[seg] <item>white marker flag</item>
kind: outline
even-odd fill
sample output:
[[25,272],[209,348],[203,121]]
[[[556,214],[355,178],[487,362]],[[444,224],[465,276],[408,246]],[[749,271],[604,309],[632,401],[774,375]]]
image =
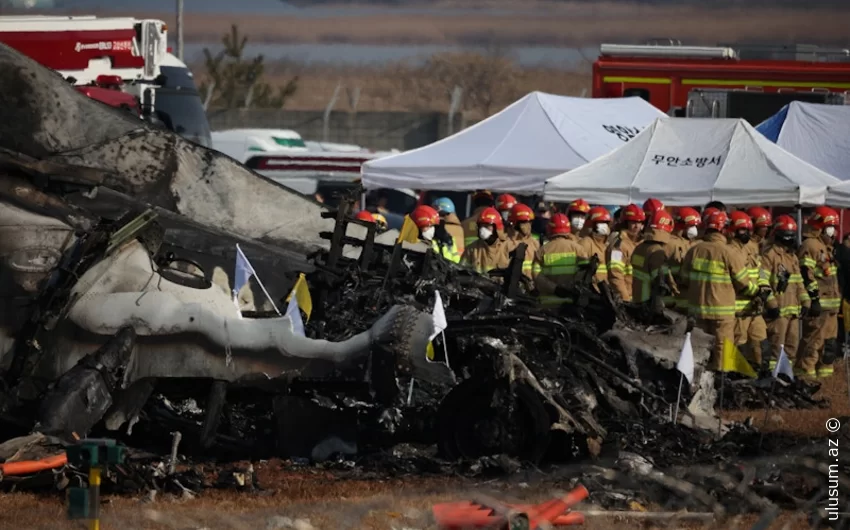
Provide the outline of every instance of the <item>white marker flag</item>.
[[690,385],[693,383],[694,371],[694,362],[693,351],[691,341],[691,334],[690,332],[686,334],[684,344],[676,367],[688,381]]
[[794,379],[793,370],[789,358],[788,358],[783,345],[780,350],[780,355],[772,374],[775,379],[779,374],[785,374],[789,379],[793,381]]

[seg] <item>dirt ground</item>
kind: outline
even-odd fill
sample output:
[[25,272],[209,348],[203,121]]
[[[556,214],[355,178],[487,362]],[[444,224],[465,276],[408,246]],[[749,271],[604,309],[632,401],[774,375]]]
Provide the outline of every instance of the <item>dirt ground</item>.
[[[429,510],[434,503],[468,499],[473,493],[482,492],[503,500],[538,502],[555,496],[568,486],[549,481],[525,483],[521,475],[506,481],[477,481],[462,477],[408,477],[395,479],[357,480],[343,478],[331,472],[310,468],[293,472],[279,461],[255,463],[260,492],[241,493],[230,490],[205,490],[198,498],[168,496],[153,499],[145,498],[109,497],[104,502],[101,529],[145,529],[226,530],[291,528],[342,529],[435,529]],[[83,523],[66,521],[63,495],[8,493],[0,495],[0,530],[29,529],[65,529],[84,528]],[[850,417],[850,406],[844,363],[838,365],[835,376],[826,380],[818,395],[829,398],[832,405],[827,409],[797,410],[780,410],[771,413],[766,432],[787,432],[805,436],[825,435],[825,421],[830,417]],[[758,516],[739,517],[725,522],[652,525],[633,518],[609,515],[591,515],[582,529],[599,530],[614,528],[661,528],[694,530],[700,528],[751,528]],[[799,514],[785,513],[769,528],[805,529],[809,527]],[[764,418],[764,410],[730,411],[724,414],[727,419],[742,420],[752,416],[759,426]],[[592,506],[585,505],[584,510],[594,510]]]

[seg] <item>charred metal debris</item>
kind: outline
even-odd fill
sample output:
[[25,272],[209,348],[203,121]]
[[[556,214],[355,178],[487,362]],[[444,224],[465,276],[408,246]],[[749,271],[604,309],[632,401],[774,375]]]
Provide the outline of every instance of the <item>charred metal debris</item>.
[[[143,489],[188,495],[219,482],[248,489],[257,487],[250,471],[227,472],[220,482],[189,466],[187,471],[162,470],[176,433],[180,433],[179,454],[195,459],[255,460],[274,456],[338,467],[350,473],[506,473],[544,462],[614,462],[611,468],[595,465],[579,469],[598,501],[611,507],[631,501],[659,503],[663,492],[683,488],[693,503],[716,511],[735,496],[735,486],[760,482],[787,506],[803,504],[811,491],[776,489],[787,471],[773,461],[733,470],[709,490],[699,490],[694,463],[710,467],[774,452],[804,451],[806,442],[772,436],[759,452],[756,429],[739,424],[717,441],[713,374],[701,369],[708,355],[708,336],[693,330],[699,380],[683,394],[681,423],[669,422],[680,379],[674,367],[688,323],[685,318],[616,302],[607,290],[592,289],[593,263],[575,289],[577,302],[556,314],[543,311],[527,293],[519,258],[489,278],[453,266],[423,248],[376,243],[374,225],[352,220],[346,203],[321,215],[333,221],[334,231],[320,234],[330,246],[307,257],[313,311],[304,338],[281,337],[273,344],[285,355],[264,356],[273,345],[250,342],[215,352],[215,336],[202,327],[157,335],[155,319],[134,309],[105,332],[94,334],[72,308],[88,294],[80,290],[81,282],[108,261],[142,251],[158,286],[142,288],[133,306],[144,307],[144,298],[166,292],[165,283],[204,293],[214,289],[209,273],[196,261],[178,254],[192,243],[174,238],[173,228],[209,236],[210,230],[139,203],[112,218],[96,215],[66,200],[71,194],[92,193],[97,187],[84,171],[68,165],[59,179],[32,162],[7,154],[3,164],[20,186],[0,191],[0,202],[54,219],[75,219],[55,266],[26,277],[34,288],[18,322],[11,326],[14,345],[4,358],[0,410],[5,433],[39,437],[58,447],[91,434],[108,435],[149,453],[132,459],[105,482],[118,490]],[[760,382],[728,381],[726,402],[740,408],[764,403],[769,389]],[[780,407],[818,407],[811,385],[780,383],[773,396]],[[437,290],[445,304],[448,327],[432,340],[432,311]],[[288,319],[255,310],[243,322],[288,324]],[[145,363],[141,350],[173,364],[167,373]],[[20,287],[21,271],[4,268],[5,281]],[[767,494],[738,503],[741,510],[766,503]],[[80,476],[68,469],[51,475],[63,484]],[[367,233],[363,239],[348,235],[348,224],[360,225]],[[25,455],[12,439],[5,460]],[[279,255],[273,246],[255,245],[251,252]],[[276,292],[288,292],[296,278],[289,275]],[[184,344],[198,340],[200,353]],[[435,357],[425,358],[429,340]],[[187,262],[194,272],[173,265]],[[255,242],[228,235],[248,246]]]

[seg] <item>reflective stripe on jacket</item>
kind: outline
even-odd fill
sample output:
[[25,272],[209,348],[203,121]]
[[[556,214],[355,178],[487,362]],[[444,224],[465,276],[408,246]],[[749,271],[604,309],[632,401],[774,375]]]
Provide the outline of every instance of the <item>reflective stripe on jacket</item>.
[[[798,251],[798,255],[801,267],[806,269],[803,274],[808,276],[804,277],[804,283],[816,282],[819,293],[820,305],[824,311],[837,312],[840,307],[841,297],[839,285],[837,264],[833,256],[833,248],[822,241],[820,230],[810,230],[804,236],[802,244]],[[814,286],[810,284],[806,286],[811,293]]]
[[[762,257],[762,266],[768,275],[770,287],[774,290],[773,300],[768,300],[768,307],[778,307],[782,317],[795,317],[800,315],[801,306],[809,307],[810,303],[810,298],[803,284],[799,261],[796,255],[783,245],[774,242],[766,248]],[[780,293],[776,291],[780,278],[784,274],[788,274],[788,283],[784,292]]]
[[[747,274],[749,281],[759,287],[764,286],[769,286],[769,277],[766,271],[762,271],[761,260],[757,243],[749,240],[747,244],[743,244],[739,239],[732,238],[729,244],[743,259],[747,269]],[[752,297],[740,292],[737,295],[735,304],[736,312],[740,313],[746,311],[753,301]],[[773,297],[772,293],[769,297]]]
[[725,237],[718,232],[710,232],[688,252],[682,265],[680,276],[683,283],[682,290],[687,289],[689,313],[699,318],[711,320],[721,320],[735,317],[735,309],[736,293],[741,292],[751,297],[757,293],[758,287],[749,280],[747,267],[740,253],[735,251],[727,242]]
[[459,263],[462,255],[459,251],[453,239],[451,245],[447,245],[439,243],[436,240],[432,241],[432,248],[437,255],[439,255],[445,259],[453,263]]
[[619,232],[615,238],[608,247],[606,251],[606,260],[608,267],[608,280],[612,287],[620,296],[623,301],[631,301],[633,297],[632,286],[633,267],[632,258],[633,253],[637,245],[636,240],[626,231],[624,230]]
[[578,269],[578,263],[585,255],[582,247],[573,235],[555,235],[539,249],[535,256],[533,267],[533,274],[535,278],[535,284],[540,295],[539,300],[541,304],[547,307],[556,307],[572,300],[555,296],[555,288],[560,285],[568,287],[572,286]]

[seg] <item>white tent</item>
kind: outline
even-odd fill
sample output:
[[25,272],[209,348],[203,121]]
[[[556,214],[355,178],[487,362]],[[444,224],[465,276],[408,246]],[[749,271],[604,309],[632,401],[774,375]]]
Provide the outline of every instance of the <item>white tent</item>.
[[396,155],[367,162],[362,168],[362,183],[366,189],[389,188],[403,188],[464,191],[479,189],[519,192],[540,192],[546,179],[568,170],[573,169],[614,149],[635,136],[663,113],[641,98],[593,99],[557,96],[534,91],[493,116],[454,135],[429,145]]
[[564,202],[580,197],[593,203],[606,204],[625,204],[655,197],[670,205],[700,205],[716,199],[729,204],[792,205],[817,205],[825,203],[827,187],[839,184],[839,180],[792,155],[769,141],[745,121],[738,119],[683,119],[670,118],[658,120],[634,139],[616,150],[580,168],[547,180],[544,193],[546,200]]
[[842,180],[850,180],[850,106],[792,102],[775,115],[757,126],[757,130],[782,148],[817,167]]

